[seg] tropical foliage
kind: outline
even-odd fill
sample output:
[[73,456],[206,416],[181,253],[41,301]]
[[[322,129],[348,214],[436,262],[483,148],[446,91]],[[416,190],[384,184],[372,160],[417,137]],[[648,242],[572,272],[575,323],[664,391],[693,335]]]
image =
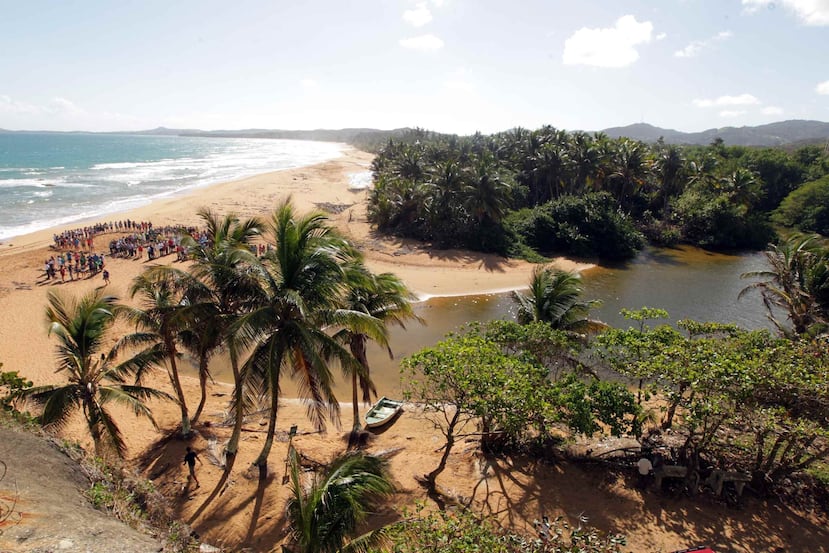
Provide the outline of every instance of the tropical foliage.
[[105,350],[109,331],[123,310],[115,297],[103,295],[100,291],[94,291],[78,299],[67,298],[53,292],[49,292],[47,314],[49,333],[57,338],[57,371],[67,377],[67,384],[39,386],[25,389],[25,397],[44,407],[39,421],[45,426],[60,429],[68,422],[73,413],[81,410],[94,445],[96,456],[101,457],[114,454],[122,458],[126,451],[126,445],[110,406],[117,404],[130,408],[135,415],[145,417],[155,424],[145,401],[154,398],[170,398],[167,394],[144,386],[127,384],[127,377],[134,377],[159,360],[158,351],[144,351],[119,361],[119,354],[135,343],[131,335],[118,339],[109,350]]
[[[829,369],[823,341],[793,340],[771,336],[767,331],[745,331],[729,325],[680,321],[677,329],[667,325],[610,330],[598,337],[595,348],[616,371],[637,378],[645,378],[652,390],[666,399],[663,427],[673,427],[675,435],[684,437],[677,455],[695,467],[704,456],[752,473],[758,486],[779,482],[783,478],[829,457],[829,420],[826,408],[829,403]],[[681,415],[681,425],[675,423]]]
[[394,489],[384,460],[361,452],[348,453],[338,457],[320,474],[314,474],[310,482],[305,483],[297,452],[291,448],[290,455],[291,496],[287,506],[287,515],[290,526],[294,553],[344,553],[365,551],[385,540],[383,530],[358,535],[359,528],[380,500],[394,494]]
[[498,134],[461,137],[416,131],[389,141],[373,161],[375,184],[369,196],[369,218],[380,230],[432,242],[445,247],[457,246],[524,257],[555,252],[615,259],[632,257],[642,245],[642,233],[661,244],[679,241],[716,248],[763,248],[773,235],[767,217],[787,195],[808,180],[815,180],[829,174],[829,156],[814,147],[804,147],[790,154],[780,150],[724,146],[720,141],[706,147],[681,147],[660,142],[650,145],[623,138],[611,139],[604,134],[568,133],[549,126],[532,131],[520,128]]
[[[600,422],[606,425],[614,435],[630,430],[638,410],[632,395],[623,386],[599,381],[594,377],[584,380],[574,354],[579,345],[573,338],[542,323],[527,326],[501,321],[491,325],[473,326],[462,335],[452,336],[403,360],[405,396],[422,404],[446,439],[442,457],[437,468],[424,477],[425,483],[433,489],[437,478],[443,470],[456,440],[471,432],[481,436],[481,446],[485,451],[547,441],[562,427],[581,433],[593,434],[600,430]],[[477,424],[477,430],[468,429],[469,424]],[[550,340],[538,340],[545,333]],[[547,348],[540,348],[539,343],[547,343]]]
[[[817,236],[801,236],[795,235],[778,245],[770,245],[765,254],[769,268],[765,270],[746,273],[741,277],[762,279],[746,287],[741,293],[742,295],[754,290],[759,291],[769,312],[769,318],[784,335],[793,332],[797,335],[807,334],[815,335],[829,331],[829,251],[821,242]],[[781,313],[786,315],[788,325],[778,319]]]
[[[397,325],[404,328],[407,321],[412,320],[423,323],[421,319],[414,313],[412,303],[416,298],[396,275],[390,273],[374,274],[366,269],[358,255],[355,263],[346,267],[345,276],[346,289],[342,303],[342,308],[370,316],[381,322],[383,326],[361,329],[345,326],[335,335],[336,339],[348,347],[355,360],[359,362],[359,368],[349,364],[343,366],[352,382],[353,431],[358,431],[362,428],[359,420],[359,399],[366,403],[371,401],[372,395],[376,397],[376,390],[370,378],[370,370],[367,354],[367,344],[370,340],[375,342],[386,349],[392,358],[393,353],[389,345],[385,331],[389,325]],[[381,330],[370,334],[366,333],[373,330]]]
[[542,322],[547,323],[556,329],[580,332],[585,332],[605,327],[601,322],[588,320],[589,310],[602,304],[597,300],[581,301],[583,290],[579,273],[557,270],[550,267],[539,266],[534,269],[527,293],[514,291],[512,297],[517,307],[516,318],[519,323]]
[[829,237],[829,177],[824,177],[819,180],[808,182],[792,192],[784,199],[773,215],[775,222],[787,227],[799,229],[805,232],[814,232]]
[[389,528],[387,532],[393,553],[584,553],[620,553],[624,552],[625,538],[620,535],[604,535],[588,525],[585,517],[574,525],[560,517],[550,520],[545,517],[536,522],[537,536],[528,537],[499,527],[489,519],[478,516],[469,509],[444,510],[428,513],[419,505],[413,513],[405,513],[404,521]]

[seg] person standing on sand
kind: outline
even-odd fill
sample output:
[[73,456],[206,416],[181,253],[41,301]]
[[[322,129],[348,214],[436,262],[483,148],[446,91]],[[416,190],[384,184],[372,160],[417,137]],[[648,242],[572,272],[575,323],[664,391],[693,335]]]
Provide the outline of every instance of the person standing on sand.
[[196,452],[192,450],[189,446],[187,446],[183,464],[187,464],[189,469],[189,476],[193,479],[196,484],[196,488],[200,487],[200,484],[196,476],[195,471],[195,466],[197,459],[201,465],[202,463],[201,459],[197,456]]
[[110,284],[110,274],[108,270],[104,268],[103,273],[103,279],[106,285]]

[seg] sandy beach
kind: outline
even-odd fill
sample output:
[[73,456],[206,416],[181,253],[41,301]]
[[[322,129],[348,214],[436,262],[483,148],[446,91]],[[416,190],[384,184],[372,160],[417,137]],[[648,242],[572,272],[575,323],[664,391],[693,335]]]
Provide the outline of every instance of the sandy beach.
[[[789,551],[827,551],[829,532],[808,514],[796,513],[775,504],[751,500],[748,507],[738,511],[712,501],[666,498],[654,492],[638,492],[627,480],[568,463],[549,466],[518,459],[483,459],[474,444],[464,443],[457,447],[439,484],[454,496],[474,499],[475,507],[529,533],[533,519],[562,514],[574,519],[584,513],[600,530],[627,534],[631,552],[667,552],[699,544],[717,545],[716,552]],[[369,267],[376,272],[395,272],[421,297],[502,291],[525,287],[534,266],[526,262],[455,250],[432,250],[416,242],[378,236],[365,221],[365,190],[349,190],[349,175],[369,170],[372,155],[347,148],[342,157],[314,166],[259,175],[206,188],[106,218],[151,221],[156,227],[171,224],[199,225],[197,211],[204,206],[222,214],[233,212],[243,217],[268,215],[279,201],[289,195],[300,210],[322,209],[365,255]],[[79,294],[104,285],[101,277],[65,283],[43,282],[42,269],[56,228],[12,239],[0,245],[0,361],[5,371],[16,370],[39,385],[55,381],[52,340],[47,336],[43,314],[48,290]],[[285,534],[283,515],[287,486],[282,486],[287,440],[276,443],[269,462],[273,476],[261,495],[257,495],[257,472],[248,469],[264,441],[264,427],[254,415],[246,425],[236,471],[226,492],[191,524],[205,541],[233,549],[248,547],[255,551],[278,551]],[[188,521],[217,480],[222,470],[209,462],[211,452],[218,452],[231,430],[220,425],[231,390],[227,384],[212,384],[204,421],[192,443],[205,461],[198,469],[202,488],[184,496],[181,491],[186,475],[181,461],[186,443],[176,440],[157,443],[176,426],[178,411],[171,403],[152,405],[161,432],[127,414],[118,420],[128,441],[131,467],[150,478],[170,498],[179,517]],[[443,436],[411,405],[400,419],[370,442],[371,452],[391,452],[391,467],[400,491],[395,504],[407,505],[425,497],[415,478],[436,466]],[[300,427],[294,445],[308,458],[323,462],[344,448],[342,433],[331,426],[327,434],[315,434],[298,400],[285,399],[279,415],[279,428]],[[113,278],[105,291],[125,299],[130,281],[148,265],[144,260],[107,259],[107,267]],[[89,445],[79,421],[72,422],[65,435]],[[185,379],[186,391],[194,407],[199,393],[195,379]],[[555,265],[568,270],[581,270],[590,266],[558,258]],[[165,372],[158,370],[151,385],[169,391]],[[350,405],[343,405],[343,427],[350,428]],[[376,520],[386,522],[395,518],[392,506]],[[100,251],[106,251],[106,235],[95,246]]]

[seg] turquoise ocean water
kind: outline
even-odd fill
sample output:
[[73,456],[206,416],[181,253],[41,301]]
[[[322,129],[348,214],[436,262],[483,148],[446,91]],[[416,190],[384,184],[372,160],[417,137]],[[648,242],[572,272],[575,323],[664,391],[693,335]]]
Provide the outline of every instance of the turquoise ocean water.
[[155,199],[176,194],[195,188],[265,172],[315,164],[341,155],[340,144],[285,140],[94,134],[0,133],[0,240],[47,228],[92,218],[106,219],[106,215],[143,205]]

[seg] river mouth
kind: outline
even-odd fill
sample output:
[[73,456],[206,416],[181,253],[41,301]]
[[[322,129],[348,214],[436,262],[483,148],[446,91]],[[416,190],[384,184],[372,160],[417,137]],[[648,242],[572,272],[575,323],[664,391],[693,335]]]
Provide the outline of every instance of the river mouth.
[[[738,300],[738,294],[752,281],[740,278],[743,273],[766,269],[765,258],[762,252],[732,254],[712,252],[698,248],[683,246],[675,248],[646,248],[632,261],[619,265],[595,267],[584,271],[585,299],[601,299],[602,305],[590,312],[592,317],[618,327],[632,326],[619,313],[623,308],[638,309],[645,306],[666,309],[671,319],[652,323],[657,324],[689,319],[736,324],[745,329],[773,329],[759,293],[752,292]],[[372,377],[380,396],[399,397],[401,393],[400,360],[436,343],[469,322],[500,319],[515,320],[515,307],[510,293],[447,297],[434,297],[416,304],[413,309],[427,324],[408,323],[405,328],[391,327],[389,341],[393,355],[371,343],[367,351]],[[232,383],[232,374],[226,356],[218,356],[210,365],[215,380]],[[351,397],[350,381],[338,374],[339,368],[335,367],[334,391],[339,400],[346,401]],[[285,377],[281,384],[283,397],[298,397],[296,383]]]

